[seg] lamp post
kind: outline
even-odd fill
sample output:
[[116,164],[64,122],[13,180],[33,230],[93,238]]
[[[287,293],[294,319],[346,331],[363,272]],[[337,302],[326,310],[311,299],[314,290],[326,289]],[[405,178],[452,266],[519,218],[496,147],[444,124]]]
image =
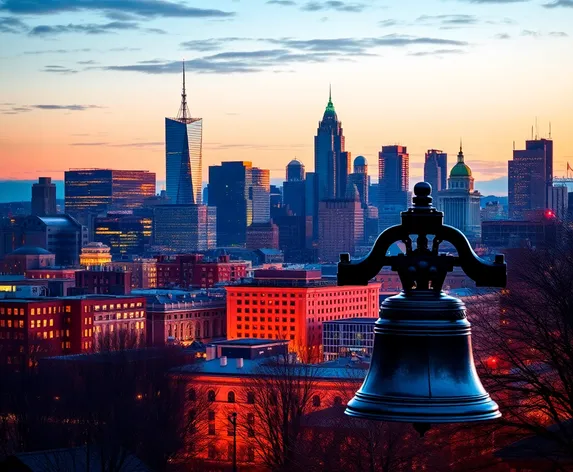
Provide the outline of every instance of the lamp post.
[[228,419],[231,424],[232,424],[233,428],[233,472],[237,472],[236,450],[236,442],[237,420],[237,414],[238,413],[234,412],[229,415]]
[[[443,213],[432,207],[431,185],[422,181],[414,187],[413,206],[401,214],[401,224],[386,229],[378,238],[369,254],[363,260],[351,261],[348,253],[341,254],[338,266],[338,285],[366,285],[385,265],[398,272],[403,288],[400,294],[385,299],[374,327],[375,338],[371,364],[362,386],[347,406],[346,414],[355,417],[383,421],[412,423],[422,436],[432,423],[452,423],[490,420],[501,416],[497,405],[483,388],[474,365],[471,342],[471,326],[466,318],[465,307],[461,301],[444,293],[442,287],[448,272],[458,265],[480,287],[506,287],[506,266],[503,255],[496,255],[493,263],[487,262],[476,255],[462,232],[453,227],[443,224]],[[387,256],[388,247],[400,240],[406,247],[405,255]],[[458,251],[456,256],[439,252],[440,243],[447,241]]]

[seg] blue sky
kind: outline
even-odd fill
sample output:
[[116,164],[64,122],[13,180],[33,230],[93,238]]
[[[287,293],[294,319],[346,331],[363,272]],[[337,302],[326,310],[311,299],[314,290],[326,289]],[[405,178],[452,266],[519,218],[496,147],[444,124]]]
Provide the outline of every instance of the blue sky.
[[383,144],[401,143],[410,149],[413,180],[420,176],[424,149],[443,148],[454,158],[460,137],[464,138],[466,160],[481,181],[502,177],[515,140],[521,147],[537,117],[539,135],[546,135],[551,120],[556,146],[556,170],[573,160],[573,60],[573,0],[514,1],[510,0],[377,1],[232,0],[193,1],[135,0],[0,0],[0,157],[7,163],[0,178],[27,179],[46,174],[60,180],[66,168],[106,166],[149,169],[164,177],[163,117],[177,113],[180,90],[180,60],[187,60],[189,102],[192,115],[204,117],[204,169],[223,160],[244,159],[270,169],[274,178],[282,176],[286,163],[296,155],[312,170],[312,138],[327,100],[328,84],[332,82],[334,102],[345,131],[349,151],[369,158],[371,174],[375,177],[377,152]]

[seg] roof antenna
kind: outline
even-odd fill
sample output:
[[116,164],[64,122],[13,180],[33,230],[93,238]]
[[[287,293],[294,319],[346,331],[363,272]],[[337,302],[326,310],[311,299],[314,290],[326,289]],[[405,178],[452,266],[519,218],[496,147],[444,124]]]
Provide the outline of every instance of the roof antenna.
[[187,103],[187,99],[185,83],[185,62],[183,59],[182,68],[182,74],[183,78],[181,98],[181,103],[179,111],[177,117],[177,119],[185,123],[191,123],[191,118],[189,110]]
[[551,126],[551,122],[549,122],[549,140],[553,139],[552,138]]
[[538,121],[536,116],[535,119],[535,140],[538,140]]

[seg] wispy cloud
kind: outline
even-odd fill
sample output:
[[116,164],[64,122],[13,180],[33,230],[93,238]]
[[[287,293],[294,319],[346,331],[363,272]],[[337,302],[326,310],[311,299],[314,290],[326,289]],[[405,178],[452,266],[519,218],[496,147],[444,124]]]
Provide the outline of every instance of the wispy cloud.
[[198,18],[217,18],[232,17],[236,13],[214,9],[207,9],[191,7],[184,3],[165,0],[48,0],[4,0],[0,6],[0,10],[23,15],[44,15],[68,12],[94,11],[105,14],[114,19],[122,19],[138,17],[147,19],[161,17]]
[[296,6],[296,2],[292,0],[269,0],[265,3],[268,4],[272,5],[289,6]]
[[481,4],[506,4],[521,3],[528,2],[531,0],[459,0],[466,3]]
[[74,74],[78,72],[77,70],[69,68],[64,66],[56,65],[47,65],[41,70],[44,72],[54,73],[67,74]]
[[26,31],[30,28],[26,24],[17,18],[13,17],[0,17],[0,33],[21,33]]
[[134,147],[138,148],[143,147],[152,147],[163,146],[164,142],[160,141],[158,142],[143,142],[121,143],[99,142],[78,142],[68,144],[71,146],[94,146],[117,147]]
[[427,25],[435,25],[445,27],[459,27],[478,24],[480,21],[478,17],[474,15],[464,14],[443,14],[439,15],[422,15],[416,19],[416,23],[419,23]]
[[91,48],[69,49],[50,49],[44,50],[26,51],[22,54],[27,55],[33,55],[56,54],[69,54],[91,52],[97,52],[101,53],[112,52],[129,52],[138,51],[142,48],[132,47],[117,47],[104,50],[93,49]]
[[527,36],[536,38],[547,37],[547,36],[554,37],[568,37],[568,34],[564,32],[556,31],[549,32],[545,33],[539,31],[533,30],[523,30],[521,33],[522,36]]
[[301,7],[301,10],[306,11],[312,12],[321,11],[328,11],[328,10],[341,12],[352,13],[359,13],[365,10],[368,6],[364,3],[347,2],[339,0],[324,0],[322,1],[310,1],[305,4]]
[[503,40],[510,39],[510,35],[506,33],[498,33],[500,34],[496,34],[495,37],[497,39]]
[[556,0],[556,1],[542,5],[546,8],[557,8],[561,7],[566,8],[573,8],[573,0]]
[[150,33],[154,33],[165,34],[165,31],[157,28],[141,28],[138,23],[132,22],[115,21],[103,24],[78,24],[56,25],[40,25],[36,26],[29,31],[30,36],[50,36],[68,33],[81,33],[93,35],[111,33],[119,31],[134,30],[143,30]]
[[420,57],[427,56],[437,56],[457,54],[462,54],[466,51],[459,49],[438,49],[430,51],[422,51],[412,52],[407,55]]
[[201,40],[194,40],[186,41],[180,44],[181,47],[188,50],[201,52],[212,51],[220,49],[224,46],[229,43],[240,41],[246,41],[250,40],[246,38],[232,37],[225,37],[221,38],[212,38]]
[[82,61],[77,61],[77,64],[82,65],[91,65],[98,64],[98,61],[92,60],[86,60]]
[[44,104],[22,105],[16,106],[12,105],[2,104],[0,107],[0,114],[15,114],[29,112],[35,110],[54,110],[77,111],[83,111],[91,109],[99,109],[104,107],[96,105],[70,104],[63,105],[55,104]]
[[396,26],[400,23],[397,20],[393,19],[385,19],[387,20],[382,20],[377,23],[379,27],[386,28],[384,27],[389,27]]

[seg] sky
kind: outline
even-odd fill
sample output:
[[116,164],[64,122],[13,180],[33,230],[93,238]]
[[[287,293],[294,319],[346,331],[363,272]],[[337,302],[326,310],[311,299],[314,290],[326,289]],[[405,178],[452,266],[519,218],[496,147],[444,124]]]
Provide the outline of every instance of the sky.
[[0,180],[49,176],[60,181],[66,169],[103,167],[152,170],[160,181],[165,179],[164,118],[178,114],[181,90],[181,60],[186,60],[188,101],[192,117],[203,117],[203,178],[207,181],[208,167],[226,160],[249,160],[256,166],[271,169],[271,178],[283,178],[286,164],[295,157],[313,171],[313,137],[326,105],[330,83],[333,102],[344,129],[347,151],[368,157],[370,174],[377,177],[377,156],[382,145],[401,144],[409,147],[411,184],[421,179],[425,149],[445,149],[453,165],[462,138],[465,157],[478,181],[503,180],[514,144],[518,150],[532,134],[547,138],[550,121],[555,150],[555,174],[564,175],[567,161],[573,162],[573,0],[267,0],[0,0]]

